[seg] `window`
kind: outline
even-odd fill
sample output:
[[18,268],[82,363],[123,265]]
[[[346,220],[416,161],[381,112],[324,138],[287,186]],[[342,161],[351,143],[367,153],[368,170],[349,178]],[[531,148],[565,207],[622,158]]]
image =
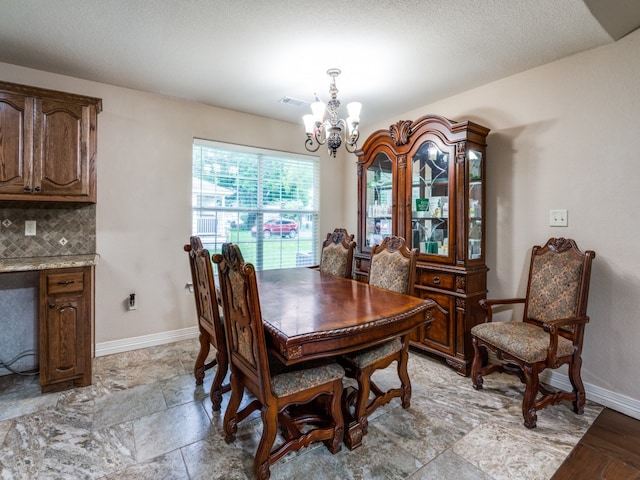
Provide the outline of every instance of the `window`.
[[253,263],[258,270],[308,266],[317,263],[318,248],[317,235],[319,176],[319,166],[317,157],[280,152],[198,139],[194,139],[193,145],[192,224],[192,234],[200,236],[204,245],[211,253],[220,252],[223,243],[230,242],[238,244],[246,261]]

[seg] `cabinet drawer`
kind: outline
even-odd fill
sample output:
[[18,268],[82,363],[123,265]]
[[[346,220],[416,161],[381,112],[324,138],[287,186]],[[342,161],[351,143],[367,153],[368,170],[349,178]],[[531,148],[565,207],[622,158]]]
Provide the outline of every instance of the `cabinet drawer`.
[[75,292],[82,291],[84,288],[84,272],[74,272],[72,273],[67,273],[51,274],[47,275],[47,294],[51,294]]
[[417,283],[424,286],[448,290],[453,290],[455,283],[455,275],[438,272],[422,271],[418,269],[418,276]]

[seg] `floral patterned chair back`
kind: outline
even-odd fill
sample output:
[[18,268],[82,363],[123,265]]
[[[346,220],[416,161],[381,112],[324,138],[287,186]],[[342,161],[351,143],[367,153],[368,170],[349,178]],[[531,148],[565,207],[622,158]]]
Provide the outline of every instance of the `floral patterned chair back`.
[[[562,249],[553,245],[549,245],[545,248],[535,247],[535,251],[532,255],[524,321],[534,322],[540,325],[554,319],[576,317],[586,314],[587,292],[583,289],[584,261],[584,256],[572,248]],[[567,325],[560,328],[564,331],[573,333],[576,325]],[[572,247],[568,243],[566,247]]]
[[353,236],[348,237],[345,229],[336,229],[334,232],[327,234],[327,238],[323,243],[321,256],[320,271],[324,273],[347,278],[351,278],[354,252],[356,244],[353,240]]
[[415,281],[415,273],[418,251],[416,248],[409,250],[403,237],[390,236],[385,238],[381,244],[374,246],[372,251],[369,275],[369,284],[401,293],[412,295]]

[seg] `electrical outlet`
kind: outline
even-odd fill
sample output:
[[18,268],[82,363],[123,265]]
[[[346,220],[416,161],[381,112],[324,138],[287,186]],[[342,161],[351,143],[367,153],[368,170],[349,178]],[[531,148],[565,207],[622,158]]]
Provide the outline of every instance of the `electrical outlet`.
[[135,293],[131,293],[129,296],[128,303],[128,310],[136,310],[137,308],[137,302],[136,295]]
[[25,236],[35,236],[36,234],[36,221],[34,220],[28,220],[26,221],[25,222]]
[[568,212],[565,208],[564,210],[550,210],[550,214],[549,225],[553,227],[568,227]]

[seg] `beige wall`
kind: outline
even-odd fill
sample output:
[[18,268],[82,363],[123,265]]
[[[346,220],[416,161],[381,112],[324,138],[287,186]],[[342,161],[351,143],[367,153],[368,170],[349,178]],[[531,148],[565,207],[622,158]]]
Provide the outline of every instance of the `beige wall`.
[[[195,326],[194,300],[184,287],[190,279],[186,254],[182,248],[189,238],[191,226],[191,164],[192,138],[196,137],[307,154],[304,146],[304,127],[193,103],[0,63],[1,80],[99,97],[103,99],[103,109],[98,118],[98,193],[96,227],[96,245],[100,258],[96,271],[96,306],[95,335],[97,344],[157,334],[160,338],[166,333]],[[342,223],[344,182],[341,175],[336,175],[341,159],[329,158],[321,148],[321,215],[319,233],[326,232]],[[123,304],[131,291],[137,294],[138,306],[136,311],[127,311]]]
[[[576,55],[394,117],[365,132],[365,137],[375,129],[384,129],[401,119],[415,119],[428,113],[439,114],[454,120],[472,120],[490,128],[487,156],[487,243],[488,285],[490,298],[523,296],[531,245],[544,243],[550,236],[574,238],[581,248],[596,250],[597,256],[593,265],[589,307],[591,321],[586,330],[582,370],[584,382],[605,396],[611,392],[632,398],[631,403],[640,404],[640,242],[640,194],[637,186],[640,172],[640,34],[639,30],[613,44]],[[569,227],[563,228],[548,226],[550,209],[568,209]],[[356,209],[347,211],[347,224],[352,229],[356,223]],[[356,198],[355,186],[344,196],[352,205]],[[351,186],[356,184],[355,169],[347,169]],[[629,414],[640,415],[640,410]]]

